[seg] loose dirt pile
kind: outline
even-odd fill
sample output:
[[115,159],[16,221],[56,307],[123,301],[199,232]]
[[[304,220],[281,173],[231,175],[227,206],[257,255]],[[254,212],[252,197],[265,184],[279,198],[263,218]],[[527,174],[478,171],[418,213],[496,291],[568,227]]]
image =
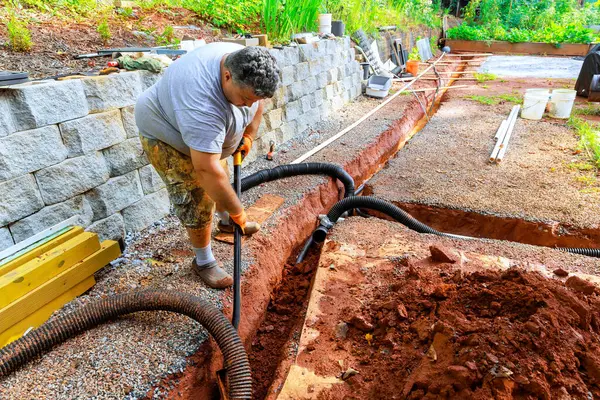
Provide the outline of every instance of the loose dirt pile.
[[[332,332],[329,343],[323,334],[330,327],[320,326],[321,338],[302,356],[322,374],[331,373],[331,366],[319,365],[319,350],[313,354],[311,350],[326,347],[332,351],[340,351],[341,371],[346,371],[347,385],[337,385],[318,396],[322,399],[438,399],[442,398],[463,399],[588,399],[600,397],[600,300],[598,288],[573,276],[565,283],[517,268],[502,272],[488,271],[465,273],[445,260],[443,251],[432,255],[442,261],[432,264],[432,258],[419,260],[405,259],[378,266],[368,283],[344,290],[339,287],[330,287],[328,291],[342,297],[360,295],[360,306],[349,306],[340,312],[332,312],[343,319]],[[357,375],[348,374],[349,368],[359,371]],[[329,307],[322,306],[324,313],[329,315]]]

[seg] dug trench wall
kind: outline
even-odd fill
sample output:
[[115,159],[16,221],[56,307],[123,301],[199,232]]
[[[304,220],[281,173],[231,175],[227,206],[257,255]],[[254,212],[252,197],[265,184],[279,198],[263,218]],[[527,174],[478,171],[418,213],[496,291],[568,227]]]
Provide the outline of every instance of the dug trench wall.
[[[103,76],[61,81],[37,81],[0,89],[0,251],[68,218],[78,216],[79,224],[100,235],[101,239],[120,239],[127,233],[141,230],[169,213],[169,199],[164,184],[144,155],[134,118],[134,106],[139,95],[159,79],[161,75],[143,71],[135,71]],[[246,164],[268,152],[271,142],[276,146],[300,134],[361,93],[360,67],[348,37],[292,47],[270,50],[280,66],[282,84],[273,98],[266,101],[264,117],[253,151],[246,159]]]

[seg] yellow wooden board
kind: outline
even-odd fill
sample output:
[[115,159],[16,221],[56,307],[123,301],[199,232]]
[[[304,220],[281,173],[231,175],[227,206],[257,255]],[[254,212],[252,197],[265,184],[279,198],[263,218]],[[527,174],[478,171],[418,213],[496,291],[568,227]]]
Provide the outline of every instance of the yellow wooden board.
[[61,294],[66,292],[119,256],[120,250],[118,243],[114,241],[103,241],[100,250],[89,256],[61,273],[40,286],[24,295],[0,310],[0,332],[2,332],[43,307]]
[[35,248],[1,266],[0,267],[0,276],[5,274],[13,270],[19,266],[47,252],[61,244],[84,232],[83,228],[76,226],[63,234]]
[[38,327],[48,320],[54,311],[58,310],[68,302],[84,293],[95,285],[95,280],[92,275],[70,289],[66,292],[52,300],[34,313],[23,319],[0,334],[0,348],[5,346],[11,342],[18,339],[30,329]]
[[63,271],[69,268],[100,249],[100,244],[96,233],[85,232],[63,243],[46,253],[37,257],[5,274],[0,277],[0,308],[3,308],[20,297],[40,286]]
[[[260,198],[251,206],[247,210],[248,221],[254,221],[262,224],[286,201],[281,197],[269,194],[266,194]],[[215,236],[215,240],[231,244],[234,242],[233,234],[229,233],[220,233]],[[247,237],[243,237],[244,242]]]

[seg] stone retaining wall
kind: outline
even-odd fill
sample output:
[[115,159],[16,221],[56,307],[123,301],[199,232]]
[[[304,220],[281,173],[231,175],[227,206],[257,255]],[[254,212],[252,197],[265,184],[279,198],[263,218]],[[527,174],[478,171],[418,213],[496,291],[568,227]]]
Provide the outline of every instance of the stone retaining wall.
[[[134,119],[133,107],[139,95],[159,79],[160,75],[142,71],[87,78],[79,80],[35,82],[0,90],[0,251],[70,217],[77,215],[82,226],[99,233],[102,239],[119,239],[129,232],[138,231],[169,213],[169,203],[167,193],[161,180],[143,153]],[[317,42],[313,44],[270,50],[280,64],[282,84],[273,99],[266,101],[264,118],[254,147],[246,162],[266,154],[271,141],[278,145],[302,133],[310,126],[325,118],[333,111],[360,94],[361,88],[359,69],[349,38]]]

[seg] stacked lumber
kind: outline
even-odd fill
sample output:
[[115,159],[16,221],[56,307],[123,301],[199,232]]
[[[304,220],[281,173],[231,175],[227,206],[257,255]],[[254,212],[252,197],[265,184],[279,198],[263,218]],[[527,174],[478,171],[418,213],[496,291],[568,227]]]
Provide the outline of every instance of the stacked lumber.
[[101,243],[96,233],[84,232],[82,227],[75,226],[66,228],[57,234],[43,240],[22,251],[0,261],[0,348],[21,337],[30,330],[43,324],[54,312],[73,299],[89,290],[95,284],[94,273],[119,256],[121,251],[117,242],[108,240]]

